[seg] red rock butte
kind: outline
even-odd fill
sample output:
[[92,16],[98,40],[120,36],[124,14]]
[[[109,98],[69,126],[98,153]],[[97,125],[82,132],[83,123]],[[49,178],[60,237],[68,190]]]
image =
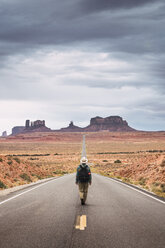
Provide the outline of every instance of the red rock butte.
[[125,132],[136,131],[136,130],[129,126],[127,122],[128,121],[123,120],[122,117],[118,116],[110,116],[105,118],[97,116],[98,117],[91,118],[89,126],[83,127],[84,128],[74,125],[73,121],[70,122],[69,126],[62,128],[58,130],[52,130],[45,125],[45,120],[37,120],[33,122],[29,121],[31,120],[26,120],[25,125],[26,126],[19,126],[13,127],[12,131],[12,135],[15,135],[20,133],[37,132],[64,132],[98,132],[102,131],[119,132]]
[[67,132],[95,132],[102,131],[121,132],[125,132],[136,131],[136,130],[130,127],[126,121],[121,118],[123,117],[117,116],[111,116],[104,118],[97,116],[98,117],[91,118],[90,123],[87,127],[82,128],[74,125],[72,121],[70,122],[69,126],[65,128],[60,128],[62,129],[56,131]]

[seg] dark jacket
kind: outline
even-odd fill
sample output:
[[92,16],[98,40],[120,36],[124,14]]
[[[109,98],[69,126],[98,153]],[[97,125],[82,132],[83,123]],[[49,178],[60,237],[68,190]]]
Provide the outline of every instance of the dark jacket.
[[[79,183],[80,182],[79,177],[80,172],[83,167],[80,165],[79,165],[77,169],[76,178],[76,183]],[[85,167],[88,172],[89,177],[88,182],[91,183],[92,179],[90,167],[87,165],[85,166],[87,167]]]

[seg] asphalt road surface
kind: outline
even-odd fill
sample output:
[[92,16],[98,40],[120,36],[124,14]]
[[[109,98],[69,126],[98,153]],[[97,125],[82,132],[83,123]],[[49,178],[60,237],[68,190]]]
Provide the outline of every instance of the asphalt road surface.
[[82,148],[82,153],[81,157],[87,157],[86,152],[86,148],[85,135],[83,135],[83,139]]
[[[15,193],[9,196],[4,199],[0,199],[0,248],[50,248],[77,247],[120,248],[165,248],[165,204],[110,179],[97,175],[93,175],[93,183],[89,190],[87,204],[81,207],[78,193],[78,189],[75,183],[75,174],[71,174],[27,189]],[[86,215],[87,221],[87,227],[83,230],[75,229],[76,219],[78,215]]]

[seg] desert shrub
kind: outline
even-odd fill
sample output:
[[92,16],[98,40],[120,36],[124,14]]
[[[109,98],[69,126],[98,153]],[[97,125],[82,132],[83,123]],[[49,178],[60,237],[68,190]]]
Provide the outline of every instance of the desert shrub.
[[51,154],[33,154],[30,156],[49,156]]
[[114,163],[121,163],[121,161],[119,160],[115,160]]
[[152,192],[153,192],[158,195],[162,197],[165,197],[165,186],[162,185],[165,185],[165,184],[161,184],[159,188],[159,186],[155,186],[153,183],[151,188]]
[[14,178],[14,182],[17,182],[19,180],[16,178]]
[[32,173],[31,176],[36,177],[40,180],[43,178],[39,175]]
[[154,153],[159,153],[157,152],[161,153],[165,151],[165,150],[148,150],[145,152]]
[[147,190],[149,190],[149,187],[147,186],[143,187]]
[[146,180],[148,179],[141,177],[139,180],[139,184],[141,185],[145,185],[146,184]]
[[58,171],[53,171],[53,174],[58,174]]
[[157,187],[161,184],[158,182],[154,182],[153,185]]
[[11,155],[14,156],[49,156],[51,154],[17,154],[15,155]]
[[131,180],[128,178],[123,178],[122,181],[127,183],[131,183]]
[[16,155],[12,155],[15,156],[31,156],[28,154],[18,154]]
[[0,188],[4,188],[3,189],[7,188],[5,184],[0,180]]
[[165,184],[164,183],[160,185],[162,192],[165,192]]
[[43,178],[39,175],[36,175],[36,177],[40,180]]
[[117,176],[117,179],[121,179],[121,176]]
[[60,174],[60,172],[58,171],[53,171],[53,174]]
[[4,159],[0,158],[0,162],[3,162],[3,160]]
[[108,160],[103,160],[103,162],[108,162]]
[[21,156],[31,156],[28,154],[14,154],[11,156],[15,157],[18,156],[16,157]]
[[29,182],[32,182],[31,178],[29,177],[31,176],[29,176],[25,173],[21,174],[20,173],[20,177],[25,180]]
[[41,167],[41,164],[37,164],[34,166]]
[[163,167],[165,167],[165,160],[163,160],[160,166]]
[[9,173],[4,174],[9,177]]
[[99,155],[106,154],[134,154],[136,152],[99,152],[95,154],[101,154]]
[[7,162],[9,166],[10,165],[12,164],[12,160],[11,160]]
[[67,171],[57,170],[52,172],[54,173],[52,174],[60,174],[61,175],[69,173]]
[[13,158],[16,162],[20,164],[20,162],[21,162],[19,158],[15,157],[16,158]]
[[47,178],[52,178],[54,176],[52,175],[47,175]]

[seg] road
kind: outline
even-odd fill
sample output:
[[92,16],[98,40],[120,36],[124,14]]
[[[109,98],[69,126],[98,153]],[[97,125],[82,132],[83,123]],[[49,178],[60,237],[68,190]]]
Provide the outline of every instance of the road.
[[82,148],[82,152],[81,157],[87,157],[86,152],[86,144],[85,137],[87,136],[83,135],[83,139]]
[[[102,248],[165,248],[165,204],[147,196],[115,181],[95,174],[93,176],[93,185],[90,187],[86,206],[81,206],[78,193],[78,189],[75,183],[75,174],[71,174],[42,184],[38,186],[34,186],[15,193],[6,198],[7,201],[0,199],[0,247],[3,248],[61,248],[65,247],[69,248],[73,247],[77,248],[80,247],[91,248],[95,247]],[[87,221],[87,226],[84,231],[75,229],[76,219],[78,215],[86,215]]]

